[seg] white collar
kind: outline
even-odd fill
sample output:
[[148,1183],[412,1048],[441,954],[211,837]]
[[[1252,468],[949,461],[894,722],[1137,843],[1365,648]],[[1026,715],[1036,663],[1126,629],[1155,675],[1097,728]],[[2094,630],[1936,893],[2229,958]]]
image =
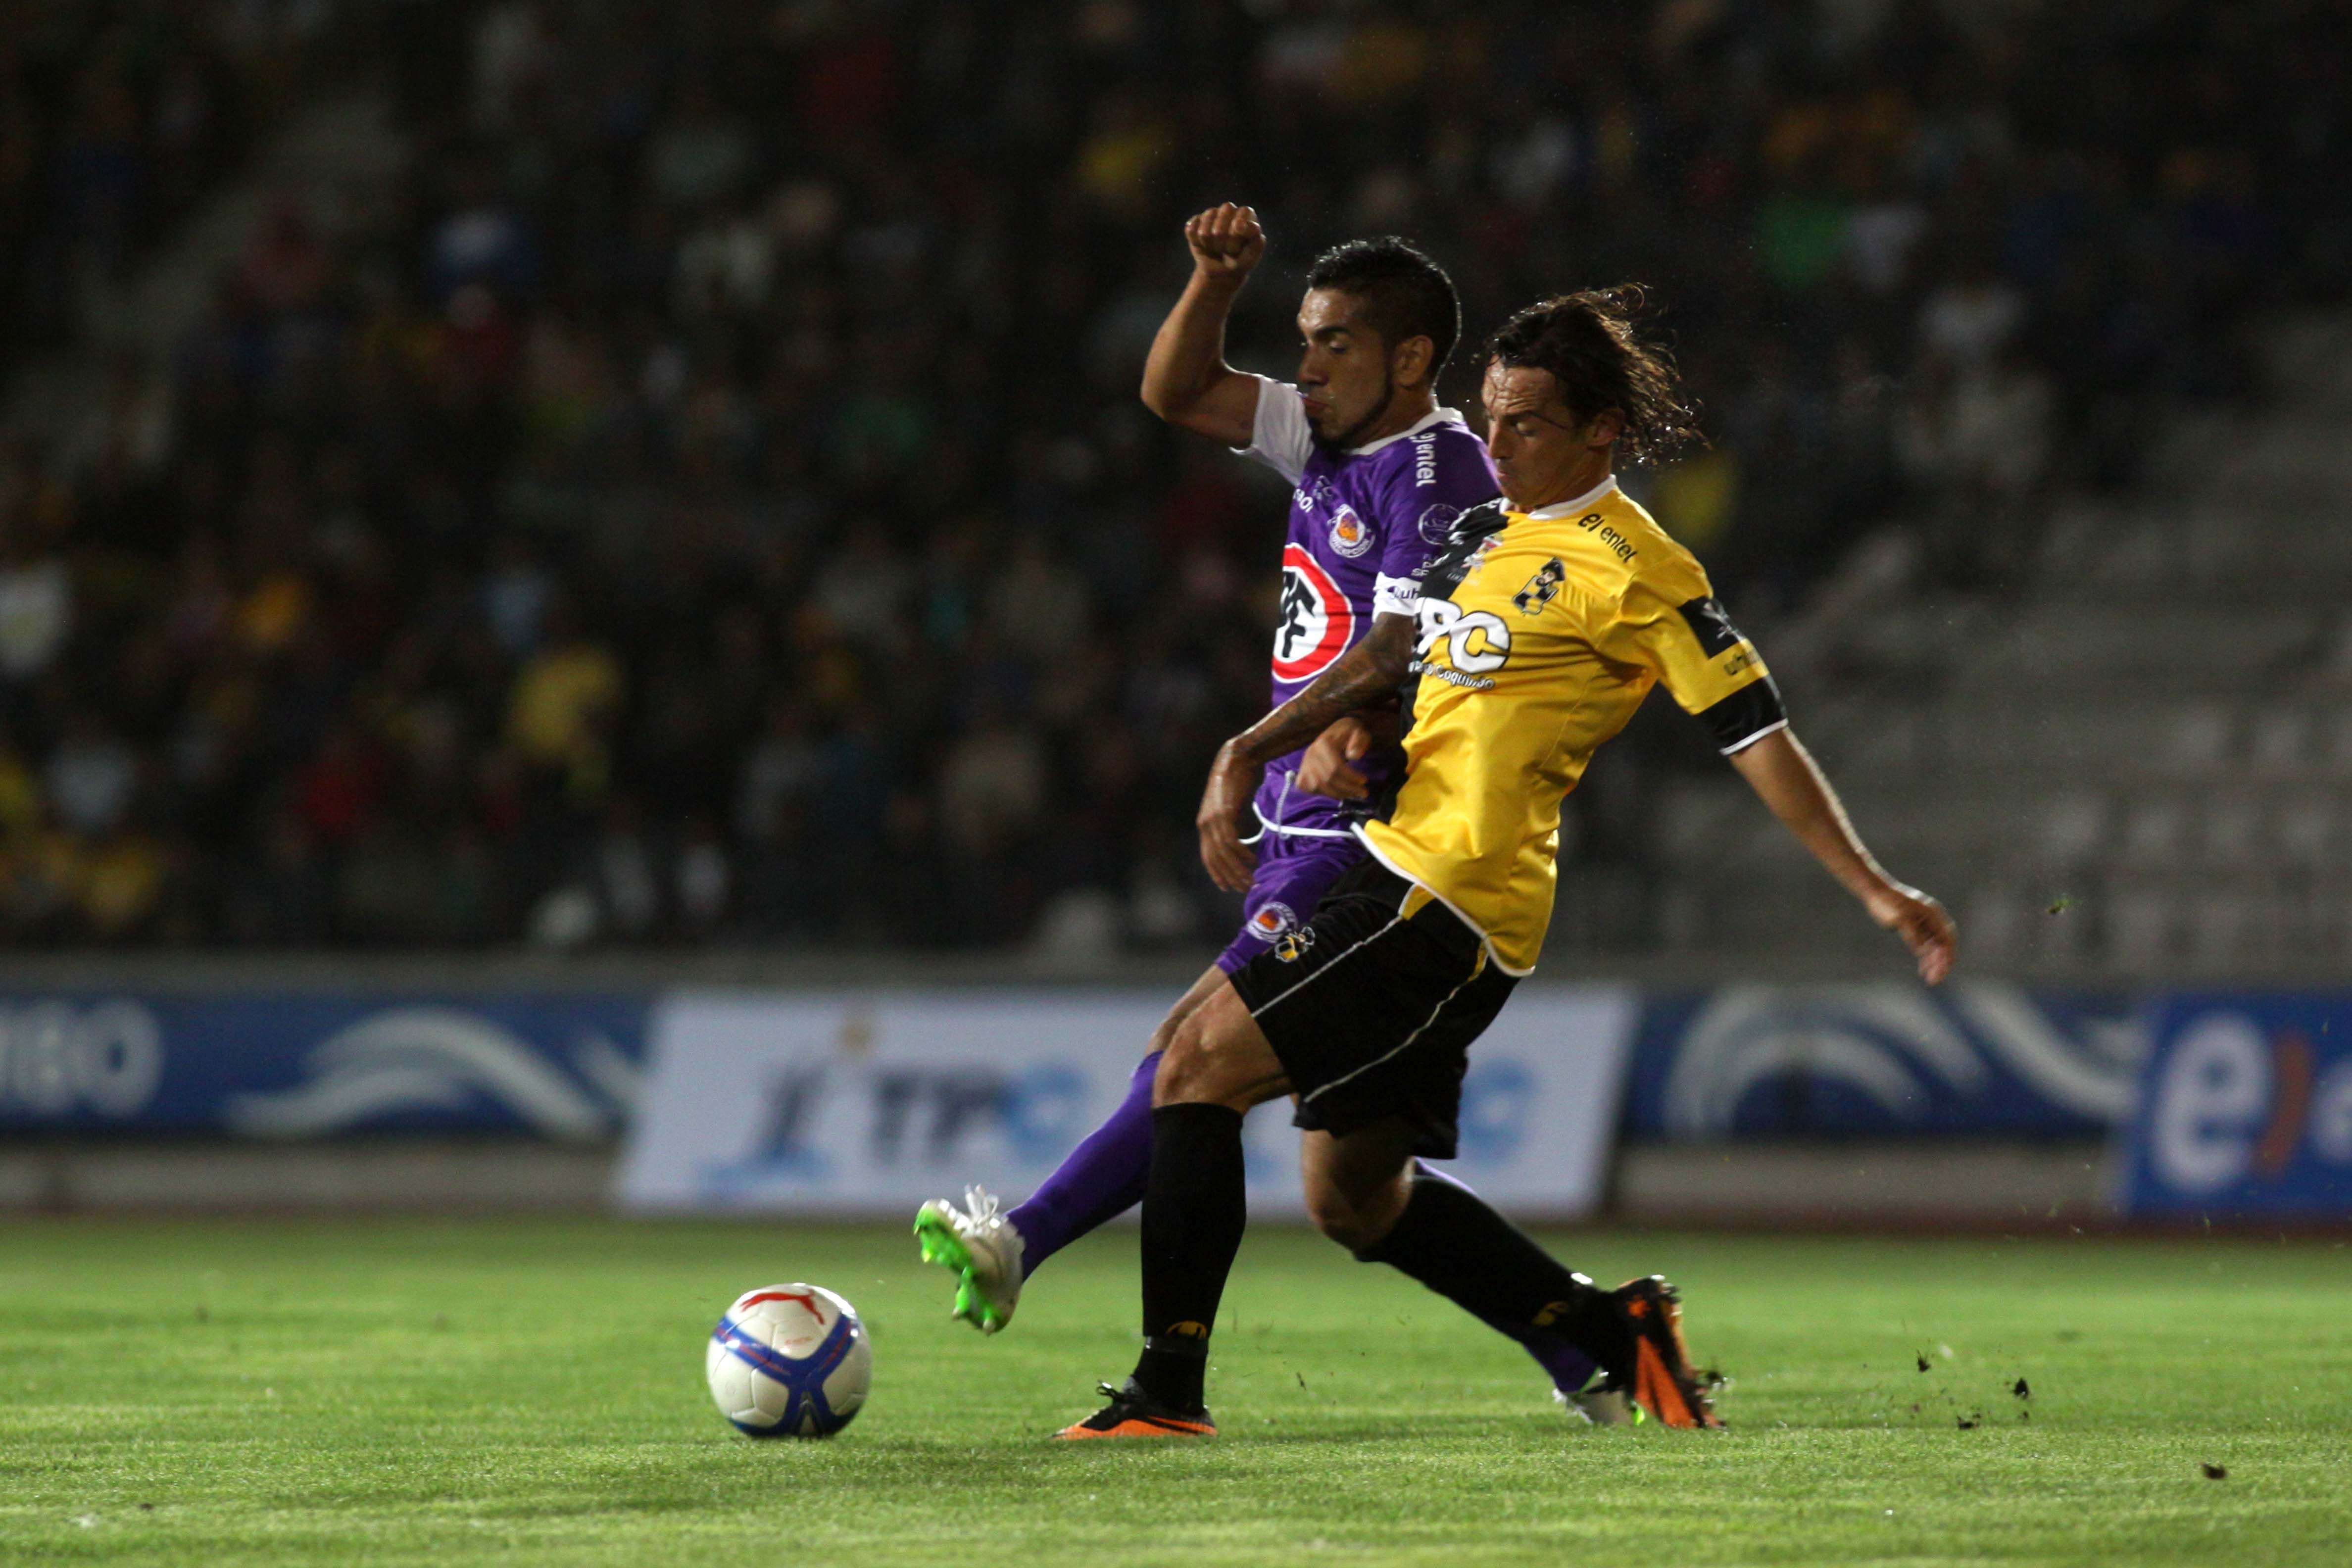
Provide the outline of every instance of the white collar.
[[1462,422],[1463,416],[1457,409],[1439,407],[1407,429],[1356,447],[1346,449],[1346,455],[1351,457],[1369,455],[1392,443],[1410,438],[1436,425],[1446,421]]
[[1597,487],[1578,497],[1522,514],[1533,520],[1547,520],[1558,518],[1586,509],[1609,492],[1618,488],[1617,480],[1613,474],[1604,479]]

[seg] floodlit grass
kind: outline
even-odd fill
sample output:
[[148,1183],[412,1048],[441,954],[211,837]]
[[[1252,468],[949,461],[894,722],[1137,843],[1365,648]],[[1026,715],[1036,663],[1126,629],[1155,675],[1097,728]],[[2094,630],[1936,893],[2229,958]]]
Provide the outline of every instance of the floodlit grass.
[[[157,1224],[89,1220],[0,1225],[0,1562],[1111,1563],[1654,1563],[2343,1562],[2352,1559],[2352,1252],[2335,1243],[1876,1240],[1609,1233],[1551,1237],[1562,1258],[1606,1279],[1658,1268],[1684,1285],[1696,1351],[1734,1376],[1723,1435],[1571,1428],[1520,1352],[1411,1283],[1301,1233],[1262,1228],[1246,1244],[1220,1328],[1210,1395],[1225,1431],[1214,1443],[1057,1446],[1045,1435],[1093,1407],[1092,1381],[1123,1374],[1134,1352],[1133,1231],[1113,1230],[1047,1266],[1010,1332],[987,1342],[946,1319],[947,1288],[900,1230],[573,1222]],[[875,1335],[877,1392],[858,1423],[832,1443],[746,1441],[719,1421],[701,1387],[702,1342],[719,1309],[741,1289],[790,1278],[831,1285],[859,1304]]]

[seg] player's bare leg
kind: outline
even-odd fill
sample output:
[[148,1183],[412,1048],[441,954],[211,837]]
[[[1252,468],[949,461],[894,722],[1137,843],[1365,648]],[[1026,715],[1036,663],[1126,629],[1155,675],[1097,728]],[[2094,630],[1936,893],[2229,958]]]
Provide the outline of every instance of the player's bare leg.
[[1418,1134],[1402,1118],[1388,1118],[1340,1138],[1322,1130],[1303,1132],[1301,1147],[1302,1175],[1308,1216],[1323,1235],[1354,1253],[1377,1246],[1400,1220],[1412,1198],[1412,1151]]

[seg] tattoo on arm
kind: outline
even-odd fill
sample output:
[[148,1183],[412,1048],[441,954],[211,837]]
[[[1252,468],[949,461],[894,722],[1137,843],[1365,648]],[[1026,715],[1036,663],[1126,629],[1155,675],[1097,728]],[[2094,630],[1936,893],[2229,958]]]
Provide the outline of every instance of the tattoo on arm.
[[1412,654],[1415,623],[1412,616],[1385,614],[1376,620],[1372,632],[1307,688],[1237,737],[1234,745],[1242,761],[1256,765],[1307,743],[1340,717],[1355,711],[1384,706],[1405,674]]

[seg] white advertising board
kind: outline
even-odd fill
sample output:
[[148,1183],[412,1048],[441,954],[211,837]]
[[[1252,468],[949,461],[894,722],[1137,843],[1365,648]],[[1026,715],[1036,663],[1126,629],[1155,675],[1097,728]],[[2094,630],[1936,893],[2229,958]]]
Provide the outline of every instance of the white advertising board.
[[[921,1201],[979,1184],[1018,1202],[1115,1106],[1171,997],[1157,992],[1017,990],[852,993],[676,993],[659,1004],[651,1021],[648,1076],[616,1184],[621,1206],[636,1213],[758,1213],[818,1217],[908,1216]],[[1628,988],[1524,986],[1475,1047],[1465,1089],[1460,1157],[1444,1167],[1508,1210],[1559,1217],[1588,1212],[1600,1199],[1639,1001]],[[1301,1214],[1297,1131],[1286,1100],[1254,1111],[1245,1132],[1253,1213]]]

